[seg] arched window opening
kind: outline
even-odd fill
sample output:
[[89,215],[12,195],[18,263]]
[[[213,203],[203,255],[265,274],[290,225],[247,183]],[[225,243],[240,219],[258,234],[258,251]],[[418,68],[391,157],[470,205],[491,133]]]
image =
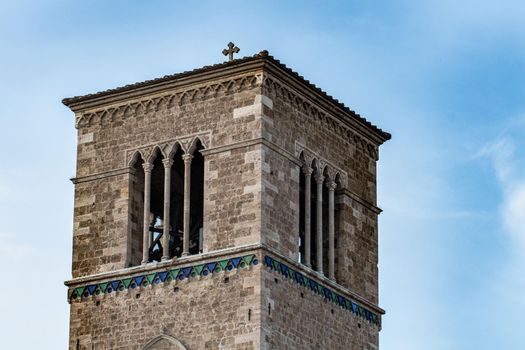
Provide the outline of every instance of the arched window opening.
[[338,281],[339,263],[340,260],[339,255],[343,253],[339,248],[340,235],[343,225],[342,205],[341,200],[342,187],[341,180],[339,174],[337,174],[335,180],[336,185],[335,196],[335,202],[334,213],[335,221],[334,219],[335,239],[334,241],[335,251],[334,263],[335,267],[335,277]]
[[326,167],[323,174],[324,178],[323,184],[322,203],[322,233],[323,237],[322,241],[323,271],[327,274],[329,270],[329,253],[328,248],[329,244],[328,240],[329,224],[329,194],[328,187],[330,180]]
[[305,243],[306,245],[305,238],[305,180],[304,167],[300,169],[299,184],[299,235],[298,240],[299,240],[298,244],[299,248],[299,257],[298,261],[303,264],[306,264],[305,255]]
[[184,163],[182,157],[183,153],[179,146],[179,148],[173,157],[173,162],[171,174],[170,197],[170,223],[169,254],[170,258],[175,257],[179,257],[182,255],[183,247],[183,210],[184,188]]
[[317,219],[317,185],[318,169],[316,164],[313,164],[313,170],[312,175],[310,180],[311,196],[310,204],[311,210],[310,220],[311,234],[311,250],[311,262],[310,260],[311,265],[314,270],[319,270],[317,259],[318,252],[317,248],[318,244]]
[[198,140],[195,147],[191,164],[191,178],[190,201],[190,239],[189,254],[198,254],[202,252],[203,246],[203,217],[204,195],[204,158],[200,151],[204,148],[199,140]]
[[[159,148],[155,148],[152,155],[146,161],[137,153],[131,163],[130,188],[130,220],[128,265],[132,266],[157,261],[163,261],[173,258],[202,252],[203,232],[204,184],[204,158],[201,152],[204,148],[199,139],[190,148],[191,152],[187,154],[176,144],[171,152],[165,157]],[[142,259],[139,258],[142,250]]]
[[144,162],[141,156],[137,153],[131,166],[130,183],[130,206],[130,238],[128,244],[129,249],[128,258],[128,266],[133,266],[140,265],[142,259],[143,249],[143,235],[144,189],[144,175],[143,164]]
[[151,174],[151,183],[150,212],[148,220],[149,224],[150,239],[149,256],[149,262],[161,260],[163,248],[161,239],[164,231],[163,224],[164,183],[164,167],[162,161],[162,155],[158,150],[154,159],[152,162],[153,166]]

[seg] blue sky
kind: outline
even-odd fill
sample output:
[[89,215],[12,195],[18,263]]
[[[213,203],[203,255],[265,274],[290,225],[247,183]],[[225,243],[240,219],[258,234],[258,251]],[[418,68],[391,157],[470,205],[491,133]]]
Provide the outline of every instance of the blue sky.
[[0,323],[5,347],[52,349],[67,347],[68,308],[63,280],[70,278],[73,185],[67,180],[75,174],[75,134],[73,115],[59,101],[64,97],[93,92],[223,61],[221,51],[231,39],[241,48],[241,55],[251,55],[264,49],[393,135],[393,139],[381,148],[379,167],[379,204],[385,211],[380,217],[380,305],[387,310],[380,339],[382,349],[525,349],[521,327],[525,304],[525,36],[525,3],[518,1],[459,1],[443,0],[413,1],[198,1],[5,1],[0,2],[0,97],[0,145],[4,151],[0,174],[0,272],[4,280],[0,293]]

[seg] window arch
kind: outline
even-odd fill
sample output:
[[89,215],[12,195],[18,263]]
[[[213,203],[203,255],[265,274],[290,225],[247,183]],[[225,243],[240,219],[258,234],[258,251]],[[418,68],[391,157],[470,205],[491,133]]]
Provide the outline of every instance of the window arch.
[[162,334],[148,341],[142,348],[142,350],[188,350],[179,340],[169,335],[165,334]]
[[328,162],[306,154],[302,150],[299,154],[299,159],[301,166],[299,177],[299,215],[298,238],[298,261],[326,276],[335,280],[335,273],[337,238],[341,219],[336,198],[336,190],[342,190],[341,175]]
[[204,190],[204,158],[201,152],[204,148],[200,139],[196,138],[193,146],[190,150],[192,156],[191,169],[190,207],[190,254],[198,254],[202,252],[203,248],[203,224]]
[[144,150],[135,151],[129,163],[130,168],[128,257],[126,266],[132,266],[155,261],[159,261],[202,252],[203,242],[204,177],[204,158],[201,152],[205,147],[201,138],[197,136],[189,142],[167,144],[156,146],[149,153]]
[[143,251],[143,223],[144,187],[144,172],[143,168],[144,160],[143,156],[137,150],[133,155],[130,166],[129,206],[128,249],[126,266],[135,266],[141,263]]

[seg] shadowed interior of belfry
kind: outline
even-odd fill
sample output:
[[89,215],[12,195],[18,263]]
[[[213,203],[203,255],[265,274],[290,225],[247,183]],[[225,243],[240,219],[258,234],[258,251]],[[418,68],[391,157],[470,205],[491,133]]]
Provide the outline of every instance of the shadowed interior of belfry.
[[[163,157],[161,152],[157,149],[151,162],[150,205],[150,212],[147,223],[144,219],[145,188],[144,173],[144,161],[139,153],[134,157],[132,166],[134,179],[131,186],[132,199],[131,222],[131,242],[132,246],[129,266],[141,265],[143,253],[143,236],[144,227],[146,223],[149,231],[149,262],[156,261],[161,261],[166,249],[163,244],[163,235],[167,232],[169,237],[168,244],[168,258],[179,257],[183,256],[184,227],[183,223],[184,215],[185,178],[186,174],[185,167],[191,167],[190,174],[190,210],[189,255],[202,253],[203,231],[204,158],[201,153],[203,146],[198,140],[191,155],[185,159],[191,159],[191,163],[183,160],[184,153],[180,147],[172,154]],[[169,228],[166,227],[164,217],[164,205],[166,192],[165,185],[169,190]],[[170,175],[171,179],[167,180],[166,174]],[[169,173],[165,170],[169,166]],[[169,181],[169,187],[165,182]]]

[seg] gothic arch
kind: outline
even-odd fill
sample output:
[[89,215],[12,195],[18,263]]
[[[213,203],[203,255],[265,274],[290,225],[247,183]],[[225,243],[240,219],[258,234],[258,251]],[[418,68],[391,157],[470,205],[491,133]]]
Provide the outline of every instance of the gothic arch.
[[165,158],[165,156],[162,150],[159,146],[155,146],[151,152],[147,160],[149,163],[153,163],[159,154],[163,158]]
[[165,147],[166,154],[166,158],[171,159],[173,160],[175,155],[179,150],[183,150],[183,148],[180,142],[178,141],[177,141],[171,145]]
[[155,349],[155,345],[163,341],[164,340],[170,344],[171,345],[173,345],[173,349],[176,350],[188,350],[179,340],[169,335],[165,334],[161,334],[147,342],[142,348],[142,350],[151,350]]
[[198,147],[199,144],[199,142],[202,147],[202,149],[206,149],[208,147],[207,146],[203,136],[197,135],[191,141],[186,153],[189,154],[193,154]]
[[336,171],[334,177],[333,176],[333,181],[336,183],[337,187],[337,189],[341,189],[343,186],[342,180],[342,176],[340,172]]
[[320,162],[317,158],[313,157],[312,157],[310,162],[310,166],[313,170],[314,168],[314,175],[317,176],[322,175],[322,170]]
[[128,165],[128,166],[133,168],[137,161],[144,161],[145,158],[143,154],[138,150],[134,152],[130,158]]
[[312,162],[313,160],[307,154],[304,150],[301,150],[298,157],[301,163],[303,168],[311,168],[312,166]]

